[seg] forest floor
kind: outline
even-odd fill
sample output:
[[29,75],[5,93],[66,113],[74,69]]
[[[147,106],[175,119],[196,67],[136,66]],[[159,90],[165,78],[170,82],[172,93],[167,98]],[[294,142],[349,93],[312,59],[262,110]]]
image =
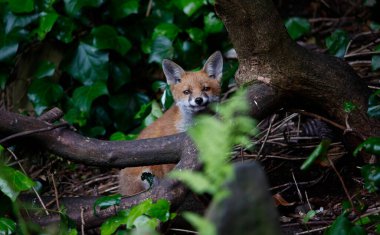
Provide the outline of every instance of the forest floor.
[[[303,110],[281,110],[259,123],[261,132],[253,141],[256,147],[254,151],[243,151],[237,147],[234,152],[234,161],[260,161],[268,175],[271,191],[279,212],[279,217],[284,234],[320,234],[342,213],[342,209],[353,203],[357,208],[361,207],[366,209],[349,214],[350,221],[358,221],[361,215],[372,214],[378,214],[380,210],[380,201],[378,195],[365,191],[363,179],[360,173],[360,167],[368,162],[372,158],[353,157],[350,153],[355,146],[350,149],[345,149],[344,127],[328,119],[328,115],[310,113]],[[370,22],[375,21],[380,22],[376,17],[373,8],[365,7],[361,1],[347,1],[335,0],[331,1],[278,1],[277,5],[283,18],[297,16],[306,18],[311,23],[312,29],[310,33],[300,39],[298,43],[314,51],[327,54],[324,39],[337,29],[344,29],[348,34],[350,40],[343,59],[350,64],[362,79],[374,90],[380,88],[380,71],[375,72],[371,70],[371,57],[376,45],[380,45],[380,34],[372,32],[369,26]],[[117,192],[118,184],[117,169],[104,169],[71,163],[59,158],[53,157],[44,162],[35,163],[29,170],[31,178],[40,178],[42,182],[48,182],[46,195],[71,196],[96,195],[104,195]],[[333,161],[321,161],[314,165],[308,171],[301,171],[300,166],[320,142],[323,137],[333,140],[326,155]],[[375,228],[373,224],[365,227],[369,234],[375,234]],[[312,210],[314,214],[309,220],[305,220],[307,213]]]

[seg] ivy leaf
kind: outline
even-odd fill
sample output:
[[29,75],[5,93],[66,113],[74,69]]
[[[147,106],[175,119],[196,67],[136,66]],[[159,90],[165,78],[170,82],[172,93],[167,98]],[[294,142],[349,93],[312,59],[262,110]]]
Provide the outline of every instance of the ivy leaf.
[[164,36],[159,36],[153,41],[152,46],[151,53],[149,59],[149,63],[155,62],[160,63],[161,63],[163,59],[172,59],[174,55],[174,49],[171,40]]
[[98,198],[95,202],[93,206],[93,210],[95,215],[96,213],[96,208],[99,207],[101,211],[102,210],[105,209],[111,206],[114,206],[119,205],[122,197],[121,194],[114,194],[116,195],[105,196]]
[[354,103],[350,101],[345,101],[347,102],[344,102],[343,106],[344,106],[343,108],[344,112],[349,113],[350,113],[356,109],[357,109],[357,107]]
[[337,217],[337,218],[331,226],[326,230],[324,234],[329,235],[351,234],[354,235],[365,235],[367,234],[363,228],[357,225],[353,225],[344,215],[341,215]]
[[21,191],[24,191],[32,188],[35,184],[36,183],[21,172],[10,167],[4,165],[0,165],[0,190],[14,202]]
[[[1,72],[0,73],[0,90],[4,90],[5,88],[5,86],[9,76],[7,76],[9,75]],[[1,54],[1,50],[0,52]]]
[[325,43],[328,50],[330,54],[334,55],[337,57],[343,57],[345,54],[346,48],[349,42],[349,39],[348,34],[346,31],[339,29],[335,31],[334,31],[330,36],[325,39]]
[[116,31],[113,27],[106,25],[105,25],[94,28],[91,33],[94,37],[93,42],[94,46],[100,50],[105,49],[110,49],[114,50],[122,55],[125,55],[130,49],[132,45],[128,39],[122,36],[118,36],[117,32]]
[[58,20],[55,23],[55,27],[53,28],[57,29],[52,31],[55,33],[55,37],[60,41],[64,42],[65,43],[69,43],[73,41],[73,33],[76,28],[76,25],[71,18],[60,15]]
[[380,91],[377,91],[370,95],[368,103],[368,108],[367,113],[369,116],[370,117],[376,118],[380,118]]
[[121,141],[130,140],[134,140],[138,137],[137,136],[136,134],[130,134],[126,135],[122,132],[116,132],[112,134],[109,138],[109,140],[114,141]]
[[139,0],[114,0],[112,1],[111,2],[111,8],[110,8],[112,15],[111,13],[111,17],[115,20],[119,20],[128,16],[132,14],[134,14],[138,13],[139,4]]
[[327,152],[331,142],[331,140],[327,139],[323,139],[321,142],[314,150],[305,161],[302,165],[300,169],[302,170],[306,170],[314,163],[316,159],[323,157],[326,157]]
[[17,39],[13,39],[8,36],[7,36],[4,34],[0,33],[0,62],[5,62],[11,60],[11,58],[15,56],[17,52],[18,48],[18,41]]
[[[154,122],[156,120],[163,114],[161,109],[156,101],[152,101],[150,104],[151,111],[150,112],[145,118],[143,121],[142,127],[144,128],[148,126]],[[142,109],[136,114],[135,119],[136,119],[144,112],[144,108],[148,108],[150,106],[142,106]]]
[[191,28],[187,30],[186,31],[191,39],[197,44],[200,45],[204,42],[205,35],[204,33],[201,29],[197,28]]
[[[13,12],[7,12],[4,18],[5,27],[5,34],[8,35],[12,32],[14,32],[21,29],[25,29],[26,27],[27,26],[33,23],[38,20],[40,16],[39,13],[24,15],[16,15],[11,13]],[[25,32],[24,30],[23,34],[27,33],[27,31]]]
[[41,41],[45,38],[47,33],[49,33],[57,20],[59,15],[58,14],[54,12],[50,12],[46,13],[44,12],[41,17],[40,20],[40,24],[38,29],[37,30],[38,37]]
[[166,89],[167,85],[167,83],[162,81],[157,81],[153,82],[152,86],[152,90],[155,92],[164,91]]
[[108,94],[108,90],[106,84],[103,82],[98,82],[90,86],[82,86],[75,89],[73,95],[72,99],[73,103],[74,106],[80,110],[78,111],[85,113],[89,113],[91,106],[92,102],[97,98],[103,95],[107,95]]
[[117,62],[115,63],[111,63],[110,66],[110,75],[112,79],[113,90],[117,91],[125,85],[131,81],[131,73],[130,69],[125,63]]
[[152,199],[148,199],[135,206],[130,210],[126,224],[127,228],[131,229],[136,219],[140,216],[146,213],[151,206],[153,202],[152,203]]
[[205,16],[204,19],[204,31],[208,33],[218,33],[222,31],[224,27],[224,26],[221,20],[216,16],[214,12],[211,12]]
[[8,0],[8,3],[10,8],[12,12],[17,13],[28,13],[34,10],[34,1],[32,0]]
[[357,146],[353,153],[354,156],[356,156],[360,151],[364,149],[366,152],[371,154],[380,155],[380,137],[369,137],[369,138]]
[[285,21],[285,27],[286,27],[289,34],[293,40],[295,40],[306,34],[310,32],[311,27],[309,22],[307,19],[298,17],[291,17]]
[[63,118],[68,122],[71,124],[77,124],[81,127],[85,125],[87,122],[88,113],[84,113],[78,110],[78,108],[74,107],[70,109],[66,112],[66,113]]
[[157,25],[153,33],[152,39],[156,39],[159,36],[164,36],[173,41],[181,30],[175,25],[170,23],[162,23],[158,25]]
[[65,9],[68,14],[74,16],[78,16],[80,12],[80,10],[84,7],[99,7],[103,2],[103,0],[64,0]]
[[364,185],[367,190],[371,193],[378,191],[380,188],[380,166],[376,165],[366,165],[361,168],[361,173],[364,179]]
[[161,222],[165,222],[169,220],[170,216],[170,204],[167,200],[163,199],[158,199],[156,203],[152,204],[152,206],[147,210],[146,215],[150,216],[150,217],[159,219]]
[[90,85],[96,82],[101,81],[106,81],[108,77],[108,53],[101,51],[94,47],[90,45],[81,42],[78,47],[75,54],[70,63],[67,69],[67,72],[76,79],[80,81],[85,85]]
[[[371,61],[371,67],[372,71],[376,71],[376,70],[380,69],[380,55],[373,55]],[[376,46],[374,51],[380,51],[380,45],[379,45],[377,46]]]
[[117,215],[110,218],[105,221],[101,226],[101,234],[104,235],[109,235],[114,234],[118,227],[119,227],[123,224],[126,224],[127,222],[129,211],[130,210],[121,210],[123,211],[119,211]]
[[28,90],[28,96],[29,100],[33,103],[36,114],[39,115],[47,108],[61,99],[63,95],[63,88],[58,84],[53,82],[50,78],[46,77],[45,78],[35,79],[34,78]]
[[53,75],[55,71],[56,66],[53,62],[49,61],[41,61],[43,62],[39,63],[37,68],[33,75],[35,77],[38,79],[42,79],[41,78],[53,76]]
[[0,218],[0,234],[4,235],[13,234],[15,232],[16,228],[16,224],[13,220],[6,218],[2,217],[4,218]]
[[168,110],[173,104],[174,102],[174,98],[172,93],[170,89],[170,85],[166,84],[166,86],[163,94],[162,95],[161,99],[161,103],[164,109],[164,110]]
[[204,2],[203,0],[177,0],[173,2],[175,3],[175,5],[188,16],[192,16],[195,12],[203,6]]

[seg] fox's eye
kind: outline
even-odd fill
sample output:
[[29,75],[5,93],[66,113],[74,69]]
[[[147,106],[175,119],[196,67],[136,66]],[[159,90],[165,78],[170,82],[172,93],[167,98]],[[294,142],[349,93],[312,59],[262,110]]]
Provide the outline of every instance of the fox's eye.
[[186,95],[192,94],[191,93],[191,91],[189,90],[185,90],[182,92]]
[[202,91],[209,91],[210,89],[210,87],[203,87]]

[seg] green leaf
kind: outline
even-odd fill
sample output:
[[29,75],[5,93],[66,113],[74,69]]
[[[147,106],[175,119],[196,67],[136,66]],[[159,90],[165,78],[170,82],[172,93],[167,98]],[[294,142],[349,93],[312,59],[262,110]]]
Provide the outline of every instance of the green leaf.
[[71,18],[60,15],[58,20],[55,23],[55,31],[52,31],[55,33],[55,37],[60,41],[64,42],[65,43],[69,43],[73,41],[73,33],[76,28],[76,24],[74,22]]
[[37,30],[38,37],[41,41],[45,38],[47,33],[49,33],[52,29],[54,25],[57,20],[59,15],[57,13],[53,12],[49,12],[47,13],[43,12],[41,17],[40,20],[40,24],[38,29]]
[[121,194],[114,194],[116,195],[105,196],[98,198],[95,202],[93,206],[93,210],[95,215],[96,213],[96,208],[99,207],[101,211],[102,210],[105,209],[111,206],[114,206],[119,205],[122,197]]
[[354,156],[356,156],[360,151],[364,149],[366,152],[371,154],[380,155],[380,137],[369,137],[369,138],[357,146],[353,153]]
[[330,36],[325,39],[325,43],[328,50],[330,54],[334,55],[337,57],[343,57],[345,54],[346,48],[349,42],[349,39],[348,34],[346,31],[339,29],[335,31],[334,31]]
[[349,113],[350,113],[356,109],[357,109],[357,107],[354,103],[350,101],[346,101],[345,103],[344,101],[344,108],[343,106],[344,112]]
[[77,235],[78,233],[77,229],[76,231],[76,226],[75,222],[71,219],[69,217],[66,213],[66,209],[63,207],[64,208],[60,208],[60,216],[59,231],[58,235]]
[[222,31],[224,27],[224,26],[221,20],[216,16],[214,12],[211,12],[205,16],[204,19],[204,31],[207,33],[218,33]]
[[[150,104],[151,109],[150,113],[144,118],[143,122],[143,126],[144,128],[148,126],[154,122],[156,120],[163,115],[163,113],[161,109],[156,101],[152,101],[151,106]],[[141,110],[136,114],[135,119],[136,119],[141,115],[144,110],[145,109],[149,107],[143,106]]]
[[71,124],[77,124],[81,127],[84,126],[87,122],[88,113],[85,113],[78,110],[78,108],[74,107],[70,109],[69,109],[64,116],[64,120],[65,120]]
[[10,8],[12,12],[17,13],[26,13],[30,12],[34,10],[34,1],[32,0],[8,0],[8,3]]
[[31,188],[35,185],[35,182],[19,171],[12,168],[4,165],[0,165],[0,190],[14,202],[21,191],[23,191],[27,190]]
[[18,49],[18,40],[7,37],[3,34],[0,34],[0,62],[5,62],[12,59],[16,54]]
[[45,77],[49,77],[53,76],[53,75],[55,71],[56,66],[53,62],[49,61],[42,61],[42,62],[38,64],[36,70],[33,75],[35,77],[38,79],[44,78]]
[[298,17],[290,17],[292,18],[288,18],[285,22],[285,27],[286,27],[289,34],[293,40],[295,40],[306,34],[310,32],[311,28],[309,21],[307,19]]
[[16,224],[13,220],[6,218],[0,218],[0,234],[3,235],[9,235],[15,232],[16,228]]
[[138,13],[139,4],[139,0],[115,0],[111,1],[111,8],[110,6],[111,14],[111,18],[112,16],[114,20],[119,20],[132,14],[134,14]]
[[379,31],[380,29],[380,24],[376,22],[372,21],[369,26],[370,26],[371,30],[375,31]]
[[307,212],[307,213],[303,218],[303,223],[306,223],[310,221],[310,219],[311,219],[316,215],[316,211],[315,210],[311,210]]
[[152,83],[152,90],[155,92],[164,91],[166,89],[167,85],[167,83],[162,81],[156,81]]
[[367,234],[363,228],[357,225],[353,225],[344,215],[340,215],[333,223],[325,232],[324,234],[327,235],[340,235],[344,234],[357,235],[365,235]]
[[[380,67],[380,55],[373,55],[371,61],[371,67],[372,71],[375,71],[379,69]],[[379,52],[380,50],[380,44],[378,45],[374,48],[374,51]]]
[[151,218],[147,216],[143,215],[137,217],[133,225],[134,225],[136,229],[132,230],[139,234],[158,235],[158,234],[155,230],[155,229],[159,224],[159,220],[155,218]]
[[[4,90],[5,88],[6,83],[9,77],[8,74],[2,73],[0,71],[0,90]],[[1,54],[1,49],[0,52]]]
[[203,6],[204,2],[203,0],[178,0],[174,1],[174,3],[176,6],[188,16],[192,16],[195,12]]
[[99,7],[103,2],[103,0],[64,0],[64,4],[66,12],[70,15],[75,16],[79,16],[80,12],[80,10],[84,7]]
[[127,222],[126,224],[127,228],[131,229],[136,219],[140,216],[146,213],[151,206],[153,202],[152,203],[152,199],[148,199],[135,206],[131,209],[129,214],[128,217]]
[[153,41],[152,46],[151,53],[149,59],[149,63],[155,62],[160,63],[161,63],[163,59],[172,59],[174,55],[174,49],[171,40],[164,36],[159,36]]
[[33,79],[33,80],[28,90],[28,96],[29,100],[33,103],[36,114],[39,115],[47,108],[61,99],[63,95],[64,94],[63,89],[59,84],[53,82],[50,78],[46,77],[45,78],[37,79]]
[[170,85],[167,84],[163,93],[161,97],[161,103],[164,109],[167,110],[172,106],[174,102],[174,98],[172,93],[170,89]]
[[137,138],[137,135],[135,134],[130,134],[126,135],[122,132],[116,132],[112,134],[109,139],[112,141],[118,141],[133,140]]
[[70,63],[67,69],[67,72],[76,79],[80,81],[85,85],[90,85],[98,81],[106,81],[108,78],[108,53],[101,51],[94,47],[84,43],[80,43],[75,54]]
[[73,94],[72,101],[73,101],[74,107],[78,108],[80,112],[87,113],[89,113],[91,106],[92,102],[97,98],[103,95],[107,95],[108,93],[107,87],[105,83],[103,82],[96,82],[96,83],[90,86],[82,86],[75,89]]
[[112,79],[112,83],[113,87],[114,90],[117,91],[123,87],[123,86],[131,81],[131,72],[129,67],[124,63],[119,62],[121,63],[115,62],[117,63],[111,63],[110,66],[110,75]]
[[111,26],[107,25],[105,25],[94,28],[91,33],[93,35],[94,39],[93,38],[93,43],[95,47],[101,50],[106,49],[110,49],[114,50],[122,55],[125,55],[130,49],[132,45],[128,39],[122,36],[118,36],[118,34],[116,30]]
[[314,163],[316,159],[323,157],[326,157],[329,146],[330,146],[331,140],[327,139],[323,139],[321,142],[314,150],[305,161],[302,165],[300,169],[302,170],[306,170]]
[[375,192],[379,190],[380,188],[380,166],[378,165],[366,165],[361,168],[361,173],[364,179],[365,187],[370,193]]
[[176,38],[178,34],[181,30],[175,25],[170,23],[160,23],[159,26],[158,24],[154,30],[152,38],[153,40],[160,36],[164,36],[168,38],[168,39],[172,41]]
[[[20,37],[19,39],[26,36],[25,33],[27,33],[28,31],[25,32],[26,26],[28,26],[38,20],[40,16],[39,13],[24,15],[17,15],[11,13],[11,12],[7,12],[4,18],[5,28],[5,32],[7,36],[9,36],[11,32],[16,32],[18,33]],[[22,30],[23,32],[20,31]]]
[[170,204],[167,200],[163,199],[158,199],[156,203],[153,203],[151,207],[149,208],[145,214],[153,218],[157,218],[158,219],[162,222],[165,222],[169,220],[170,216]]
[[184,214],[183,212],[183,217],[194,227],[196,228],[200,235],[216,235],[216,229],[213,223],[205,218],[200,216],[194,213],[189,212],[185,212]]
[[368,108],[367,113],[369,117],[376,118],[380,118],[380,91],[377,91],[370,95],[368,103]]
[[186,31],[191,39],[197,44],[200,45],[204,42],[205,36],[204,32],[201,29],[197,28],[191,28],[187,30]]
[[177,171],[179,170],[174,170],[170,172],[169,173],[169,177],[174,178],[181,181],[187,185],[188,185],[191,190],[198,194],[209,193],[213,193],[215,192],[215,188],[212,182],[201,173],[199,172],[194,172],[189,170],[185,170]]
[[119,211],[117,215],[106,220],[101,226],[101,235],[109,235],[114,234],[114,233],[122,224],[126,224],[127,222],[129,211],[130,210],[121,210],[123,211]]

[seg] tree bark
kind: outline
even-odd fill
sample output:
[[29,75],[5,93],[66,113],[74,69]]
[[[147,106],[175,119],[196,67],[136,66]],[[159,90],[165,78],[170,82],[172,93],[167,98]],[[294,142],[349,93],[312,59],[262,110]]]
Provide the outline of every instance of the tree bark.
[[[347,115],[344,111],[344,103],[350,101],[357,107],[349,116],[348,122],[353,131],[358,132],[362,138],[380,134],[380,122],[367,116],[368,98],[371,92],[366,85],[357,75],[352,68],[343,61],[337,58],[328,55],[313,53],[295,43],[288,35],[283,22],[271,0],[216,0],[215,8],[225,25],[238,55],[239,68],[235,78],[237,83],[241,86],[250,86],[250,103],[260,106],[262,110],[273,109],[280,101],[284,105],[295,100],[305,108],[322,111],[324,116],[328,116],[341,124],[345,124]],[[259,91],[263,83],[271,88],[270,94],[276,94],[276,102],[260,102],[268,99],[266,92],[252,93]],[[258,116],[263,115],[259,111]]]

